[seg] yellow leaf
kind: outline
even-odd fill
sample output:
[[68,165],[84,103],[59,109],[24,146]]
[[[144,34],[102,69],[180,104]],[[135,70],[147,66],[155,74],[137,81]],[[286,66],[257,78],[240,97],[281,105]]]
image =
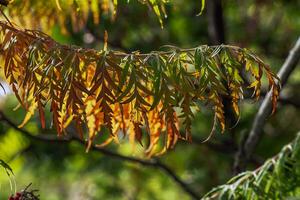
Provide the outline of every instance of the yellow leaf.
[[24,126],[31,118],[34,114],[35,110],[37,107],[37,103],[34,101],[32,101],[31,104],[28,109],[24,119],[23,118],[23,122],[17,127],[21,128],[24,127]]
[[62,11],[62,8],[61,8],[59,0],[56,0],[56,5],[59,11]]

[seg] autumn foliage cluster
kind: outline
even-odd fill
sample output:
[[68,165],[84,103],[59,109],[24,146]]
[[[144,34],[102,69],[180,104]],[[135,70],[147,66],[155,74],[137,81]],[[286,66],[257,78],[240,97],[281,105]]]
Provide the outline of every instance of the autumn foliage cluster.
[[[278,85],[276,76],[270,70],[258,57],[248,50],[232,46],[223,45],[210,47],[205,45],[190,49],[182,49],[166,45],[165,51],[154,51],[147,54],[118,52],[105,49],[100,51],[72,46],[61,45],[42,32],[31,30],[25,30],[7,22],[0,22],[1,60],[5,77],[18,99],[22,107],[26,109],[27,113],[21,127],[38,111],[42,127],[47,126],[44,112],[48,104],[52,115],[51,121],[59,135],[67,134],[67,127],[71,124],[75,126],[80,137],[87,139],[87,150],[91,146],[97,134],[102,134],[105,128],[109,133],[109,138],[103,143],[106,144],[113,140],[118,141],[119,134],[128,135],[132,144],[136,140],[142,143],[142,138],[147,135],[148,141],[147,154],[151,155],[163,152],[173,147],[178,139],[191,140],[190,132],[194,112],[201,110],[202,104],[212,108],[215,117],[212,132],[214,132],[218,123],[221,130],[225,131],[225,122],[222,99],[225,95],[230,98],[235,114],[239,117],[239,100],[243,98],[243,88],[253,88],[253,97],[257,99],[260,95],[262,76],[266,74],[273,97],[274,106],[278,97]],[[185,130],[183,134],[179,131],[179,121],[181,121]],[[158,150],[160,138],[164,145],[162,150]],[[146,131],[142,131],[143,126]]]
[[[128,136],[132,145],[137,141],[143,145],[147,143],[145,153],[149,156],[162,153],[168,149],[173,148],[178,139],[191,141],[191,125],[195,112],[201,111],[204,106],[212,109],[214,116],[210,137],[217,129],[218,124],[221,131],[225,131],[224,98],[230,99],[236,117],[240,117],[239,102],[244,97],[244,90],[252,90],[254,99],[258,99],[260,95],[263,73],[267,79],[272,93],[273,109],[278,97],[279,84],[276,76],[264,62],[249,50],[230,45],[210,46],[204,45],[189,49],[182,49],[172,46],[165,46],[163,51],[154,51],[146,54],[138,52],[130,53],[108,50],[106,45],[102,51],[59,44],[43,32],[21,28],[11,21],[5,16],[6,21],[0,21],[0,62],[5,78],[18,99],[22,107],[26,109],[27,113],[20,127],[24,126],[37,111],[43,128],[48,124],[53,125],[60,136],[68,133],[68,126],[75,127],[79,137],[87,141],[87,151],[93,143],[97,145],[105,145],[113,141],[118,142],[121,135]],[[49,26],[56,21],[63,23],[67,15],[71,18],[73,29],[80,29],[86,22],[91,12],[95,24],[99,23],[100,12],[110,13],[115,17],[118,1],[102,0],[99,7],[98,1],[62,1],[58,0],[45,6],[49,2],[21,1],[12,2],[13,6],[8,7],[9,15],[17,22],[34,28],[45,25]],[[167,1],[158,0],[140,1],[151,7],[162,25],[162,16],[166,15],[164,5]],[[27,17],[38,17],[37,13],[43,13],[37,24],[21,17],[20,13],[15,13],[19,5],[24,12],[28,11]],[[45,118],[45,109],[50,109],[52,116],[50,120]],[[106,134],[105,141],[99,142],[96,136]],[[201,13],[206,1],[202,0]],[[53,20],[43,24],[45,19]],[[179,127],[183,127],[184,131],[180,131]],[[33,24],[21,23],[28,21]],[[53,18],[49,15],[58,17]]]

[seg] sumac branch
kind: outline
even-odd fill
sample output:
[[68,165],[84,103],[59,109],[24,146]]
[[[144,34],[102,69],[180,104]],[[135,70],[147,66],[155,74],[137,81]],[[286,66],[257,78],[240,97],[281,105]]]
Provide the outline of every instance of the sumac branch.
[[[42,127],[46,127],[45,109],[48,104],[53,115],[51,120],[59,135],[64,134],[65,129],[72,123],[82,138],[87,138],[87,150],[95,140],[95,136],[105,129],[109,131],[109,139],[104,144],[114,140],[118,141],[119,132],[128,135],[133,144],[136,140],[142,144],[142,139],[147,135],[149,143],[145,153],[149,155],[157,154],[174,147],[178,139],[191,140],[191,125],[195,111],[200,111],[203,103],[214,111],[214,124],[211,132],[215,132],[218,123],[221,130],[225,131],[225,124],[222,97],[227,96],[231,98],[234,111],[237,117],[240,115],[238,102],[243,98],[243,88],[253,88],[253,98],[258,99],[260,95],[261,83],[263,75],[267,77],[272,94],[273,112],[278,98],[279,89],[277,77],[264,62],[249,50],[229,45],[211,46],[205,45],[190,49],[181,49],[176,47],[168,46],[165,51],[154,51],[148,54],[136,53],[127,53],[116,51],[99,51],[72,46],[61,45],[43,33],[37,31],[20,29],[5,22],[0,22],[1,58],[0,62],[4,71],[4,75],[21,104],[27,111],[24,121],[20,126],[24,126],[37,110],[39,114]],[[179,128],[180,120],[183,124],[186,133],[181,135]],[[159,149],[159,140],[164,141],[164,147]],[[147,134],[141,130],[144,126]],[[83,134],[87,129],[88,135]]]

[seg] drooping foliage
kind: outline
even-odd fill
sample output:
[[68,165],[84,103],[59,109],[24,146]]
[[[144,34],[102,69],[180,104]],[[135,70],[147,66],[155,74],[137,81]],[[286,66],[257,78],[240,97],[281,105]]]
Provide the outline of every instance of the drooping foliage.
[[[74,30],[79,30],[86,25],[88,18],[92,17],[94,23],[99,24],[102,15],[109,16],[113,21],[117,15],[118,0],[52,0],[48,1],[30,0],[16,0],[12,1],[8,8],[8,12],[9,16],[13,18],[15,22],[34,29],[42,27],[43,30],[49,30],[48,28],[52,26],[58,22],[61,27],[65,27],[65,22],[70,19]],[[160,24],[163,28],[163,19],[167,17],[165,5],[169,3],[169,0],[131,0],[133,1],[137,1],[151,8],[157,17]],[[200,14],[204,10],[205,0],[201,0],[200,4],[199,2]],[[38,20],[31,20],[33,19],[40,19]],[[130,2],[129,0],[126,2]]]
[[[263,74],[265,74],[269,82],[269,87],[272,91],[273,111],[274,111],[279,91],[277,78],[261,60],[249,50],[229,45],[211,46],[205,45],[190,49],[184,49],[168,46],[165,51],[155,51],[145,54],[137,52],[129,53],[106,50],[99,51],[72,46],[61,45],[42,32],[31,30],[24,30],[6,22],[0,22],[1,65],[7,80],[22,106],[26,109],[27,113],[21,127],[38,111],[42,127],[46,126],[45,110],[49,104],[52,115],[51,121],[59,135],[67,134],[67,128],[70,124],[75,126],[80,137],[88,140],[88,149],[92,144],[97,134],[103,133],[104,128],[108,130],[110,137],[105,143],[106,144],[113,140],[117,141],[120,134],[128,135],[132,143],[137,140],[141,143],[143,138],[148,138],[146,153],[152,155],[174,147],[178,139],[191,140],[191,125],[194,113],[200,111],[203,104],[212,109],[214,113],[213,133],[219,123],[221,131],[225,131],[225,123],[223,97],[230,98],[237,118],[240,114],[238,102],[243,98],[243,89],[251,88],[255,99],[259,98]],[[179,121],[183,122],[184,134],[179,131]],[[159,141],[164,141],[164,148],[159,151]],[[83,134],[87,131],[88,135]],[[143,126],[146,131],[142,130]]]
[[225,184],[215,188],[204,196],[203,199],[229,199],[227,200],[236,199],[254,200],[277,199],[298,199],[300,194],[300,135],[299,133],[294,141],[283,148],[279,154],[268,160],[259,168],[254,171],[250,171],[244,172],[234,177]]

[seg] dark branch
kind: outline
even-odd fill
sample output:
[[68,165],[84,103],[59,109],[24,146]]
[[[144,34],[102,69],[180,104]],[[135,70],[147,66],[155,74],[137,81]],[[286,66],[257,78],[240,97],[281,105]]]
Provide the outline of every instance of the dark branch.
[[283,104],[290,105],[291,105],[297,108],[300,108],[300,99],[296,98],[297,97],[292,97],[280,96],[279,100],[278,101]]
[[208,147],[210,149],[216,152],[227,154],[231,154],[235,152],[237,149],[237,147],[235,143],[230,139],[228,139],[220,141],[208,141],[203,143],[203,141],[206,139],[202,139],[195,137],[193,137],[192,144]]
[[[270,115],[272,107],[271,103],[272,95],[270,90],[266,96],[263,101],[255,118],[249,135],[245,141],[245,143],[239,150],[236,156],[235,166],[234,167],[236,172],[239,172],[245,168],[247,162],[252,155],[259,141],[263,134],[263,127],[268,116]],[[300,57],[300,37],[299,37],[294,47],[289,53],[289,55],[278,73],[278,77],[280,78],[282,87],[285,85],[289,77],[298,64]]]
[[[143,166],[159,169],[174,180],[186,193],[194,199],[200,199],[200,196],[197,194],[182,180],[167,166],[161,162],[157,159],[146,160],[128,156],[125,156],[97,146],[92,146],[90,150],[93,151],[100,152],[103,154],[112,158],[120,160],[134,163],[139,164]],[[28,138],[32,140],[40,142],[55,143],[67,144],[73,141],[79,142],[81,144],[85,146],[86,142],[77,137],[72,136],[62,137],[57,137],[53,135],[34,135],[27,131],[18,127],[18,126],[7,117],[6,117],[4,113],[0,111],[0,121],[2,121],[6,123],[13,128],[21,133]]]
[[208,1],[207,2],[207,9],[208,27],[208,31],[210,42],[215,45],[216,44],[220,44],[225,43],[225,29],[223,13],[222,0],[210,0]]

